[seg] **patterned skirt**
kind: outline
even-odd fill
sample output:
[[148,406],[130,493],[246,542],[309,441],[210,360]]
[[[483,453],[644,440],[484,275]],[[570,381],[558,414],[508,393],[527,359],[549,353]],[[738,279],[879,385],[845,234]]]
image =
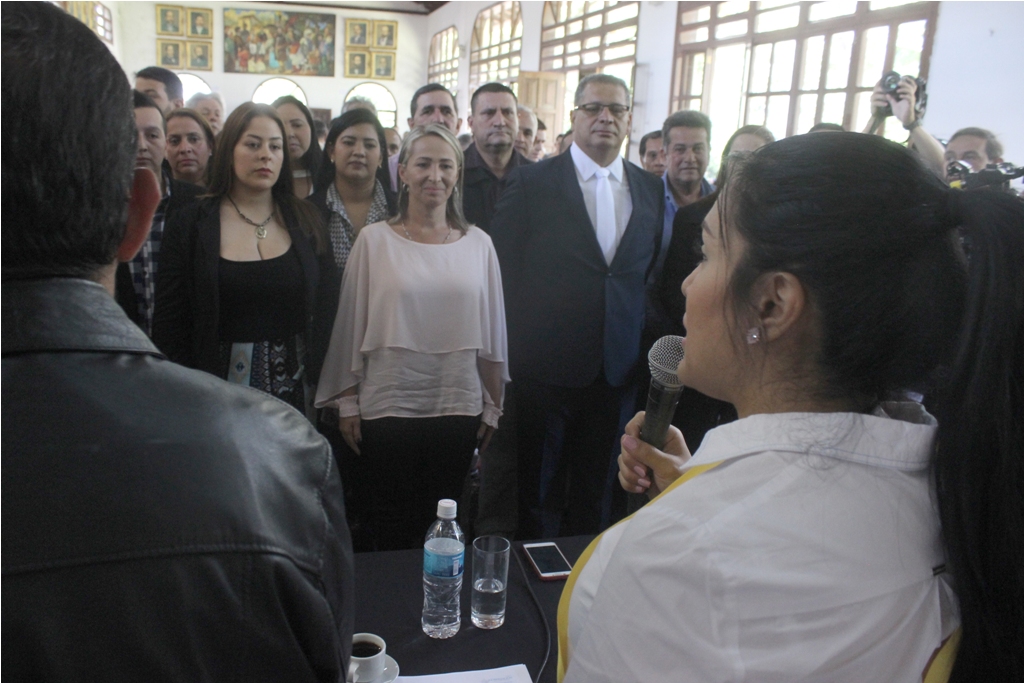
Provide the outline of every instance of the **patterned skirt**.
[[295,336],[288,339],[246,343],[220,342],[221,365],[225,370],[224,377],[227,381],[248,386],[270,394],[290,404],[305,415],[307,411],[303,378],[304,372],[301,343]]

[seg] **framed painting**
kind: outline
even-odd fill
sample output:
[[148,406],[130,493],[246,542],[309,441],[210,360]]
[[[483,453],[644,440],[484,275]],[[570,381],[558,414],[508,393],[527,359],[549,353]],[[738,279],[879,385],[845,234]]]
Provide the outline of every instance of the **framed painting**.
[[184,35],[184,8],[180,6],[163,5],[159,4],[156,7],[157,35],[161,35],[180,36]]
[[169,69],[175,69],[180,70],[186,68],[186,42],[182,40],[162,39],[157,39],[157,65]]
[[232,9],[225,8],[223,12],[224,26],[224,72],[229,73],[251,73],[333,77],[335,73],[335,36],[336,18],[334,14],[320,14],[266,10]]
[[187,68],[190,70],[201,70],[212,71],[212,43],[203,41],[187,41]]
[[395,53],[391,52],[372,52],[372,58],[373,70],[372,77],[377,80],[391,80],[395,79]]
[[186,23],[186,36],[189,38],[211,40],[213,27],[213,9],[203,9],[189,7],[186,11],[187,20]]
[[371,53],[367,51],[361,51],[345,50],[345,71],[344,76],[347,78],[365,78],[370,75]]
[[375,20],[373,23],[373,49],[382,49],[393,50],[397,49],[397,33],[398,21]]
[[366,49],[370,47],[370,38],[373,22],[365,19],[345,19],[346,42],[345,43],[346,47],[353,47]]

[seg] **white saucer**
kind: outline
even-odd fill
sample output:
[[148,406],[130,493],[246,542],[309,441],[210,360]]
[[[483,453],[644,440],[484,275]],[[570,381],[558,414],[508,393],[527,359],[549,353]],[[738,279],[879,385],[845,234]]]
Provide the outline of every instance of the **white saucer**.
[[397,678],[399,674],[399,666],[395,660],[389,655],[385,654],[385,667],[382,675],[374,683],[393,683]]

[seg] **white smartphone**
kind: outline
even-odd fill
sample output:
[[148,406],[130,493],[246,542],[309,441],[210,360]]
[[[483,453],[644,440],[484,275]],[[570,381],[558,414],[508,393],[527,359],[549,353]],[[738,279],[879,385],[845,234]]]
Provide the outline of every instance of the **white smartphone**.
[[524,543],[522,547],[533,568],[540,579],[544,581],[565,579],[570,575],[572,567],[556,544],[552,542],[539,542],[537,543]]

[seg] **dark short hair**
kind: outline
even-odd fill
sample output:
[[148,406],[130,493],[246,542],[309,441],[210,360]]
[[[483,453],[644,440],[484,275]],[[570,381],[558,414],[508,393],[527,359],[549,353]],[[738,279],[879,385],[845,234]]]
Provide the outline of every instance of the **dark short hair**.
[[[315,125],[313,117],[307,106],[293,96],[287,95],[275,100],[272,105],[275,110],[286,104],[291,104],[295,106],[303,113],[311,132],[310,145],[301,157],[302,168],[308,171],[310,179],[315,178],[318,171],[322,155],[318,138],[315,132]],[[287,133],[285,139],[287,140]]]
[[418,100],[420,96],[432,92],[446,92],[452,99],[453,110],[458,114],[458,109],[455,97],[446,87],[439,83],[429,83],[416,90],[411,99],[410,106],[410,117],[415,117],[418,107]]
[[124,235],[138,143],[129,84],[113,55],[94,33],[81,22],[49,3],[2,3],[2,11],[2,127],[2,265],[4,277],[54,276],[91,277],[100,269],[113,263]]
[[811,127],[808,131],[808,133],[821,132],[846,132],[846,129],[842,125],[828,122],[820,122]]
[[133,105],[133,109],[146,108],[152,108],[159,112],[165,133],[166,133],[166,118],[163,112],[153,99],[143,92],[136,90],[132,90]]
[[490,82],[481,86],[474,91],[471,97],[471,105],[470,112],[475,114],[475,106],[478,96],[482,93],[506,93],[511,95],[518,105],[518,99],[513,90],[504,84],[496,82]]
[[547,127],[543,120],[538,117],[537,120],[538,121],[537,130],[547,130]]
[[957,131],[952,135],[947,144],[958,137],[965,136],[973,136],[981,138],[985,140],[985,149],[986,155],[991,161],[1003,157],[1003,146],[997,138],[992,132],[982,128],[976,127],[967,127]]
[[705,130],[707,134],[707,141],[710,148],[711,142],[711,120],[707,115],[699,111],[693,110],[686,110],[673,113],[663,122],[662,133],[663,137],[666,141],[670,139],[670,133],[671,129],[679,127],[695,128],[701,128]]
[[645,155],[648,141],[654,139],[663,139],[663,133],[660,129],[655,131],[652,131],[644,135],[641,139],[639,145],[639,153],[641,158]]
[[169,100],[179,99],[183,99],[183,86],[181,81],[177,74],[165,68],[154,66],[150,66],[136,72],[136,78],[144,78],[161,82],[164,84],[167,95]]
[[625,92],[627,103],[630,101],[631,95],[628,85],[621,79],[613,75],[600,73],[595,73],[587,76],[580,80],[576,89],[574,97],[574,105],[578,106],[581,102],[583,93],[587,86],[593,83],[618,86]]

